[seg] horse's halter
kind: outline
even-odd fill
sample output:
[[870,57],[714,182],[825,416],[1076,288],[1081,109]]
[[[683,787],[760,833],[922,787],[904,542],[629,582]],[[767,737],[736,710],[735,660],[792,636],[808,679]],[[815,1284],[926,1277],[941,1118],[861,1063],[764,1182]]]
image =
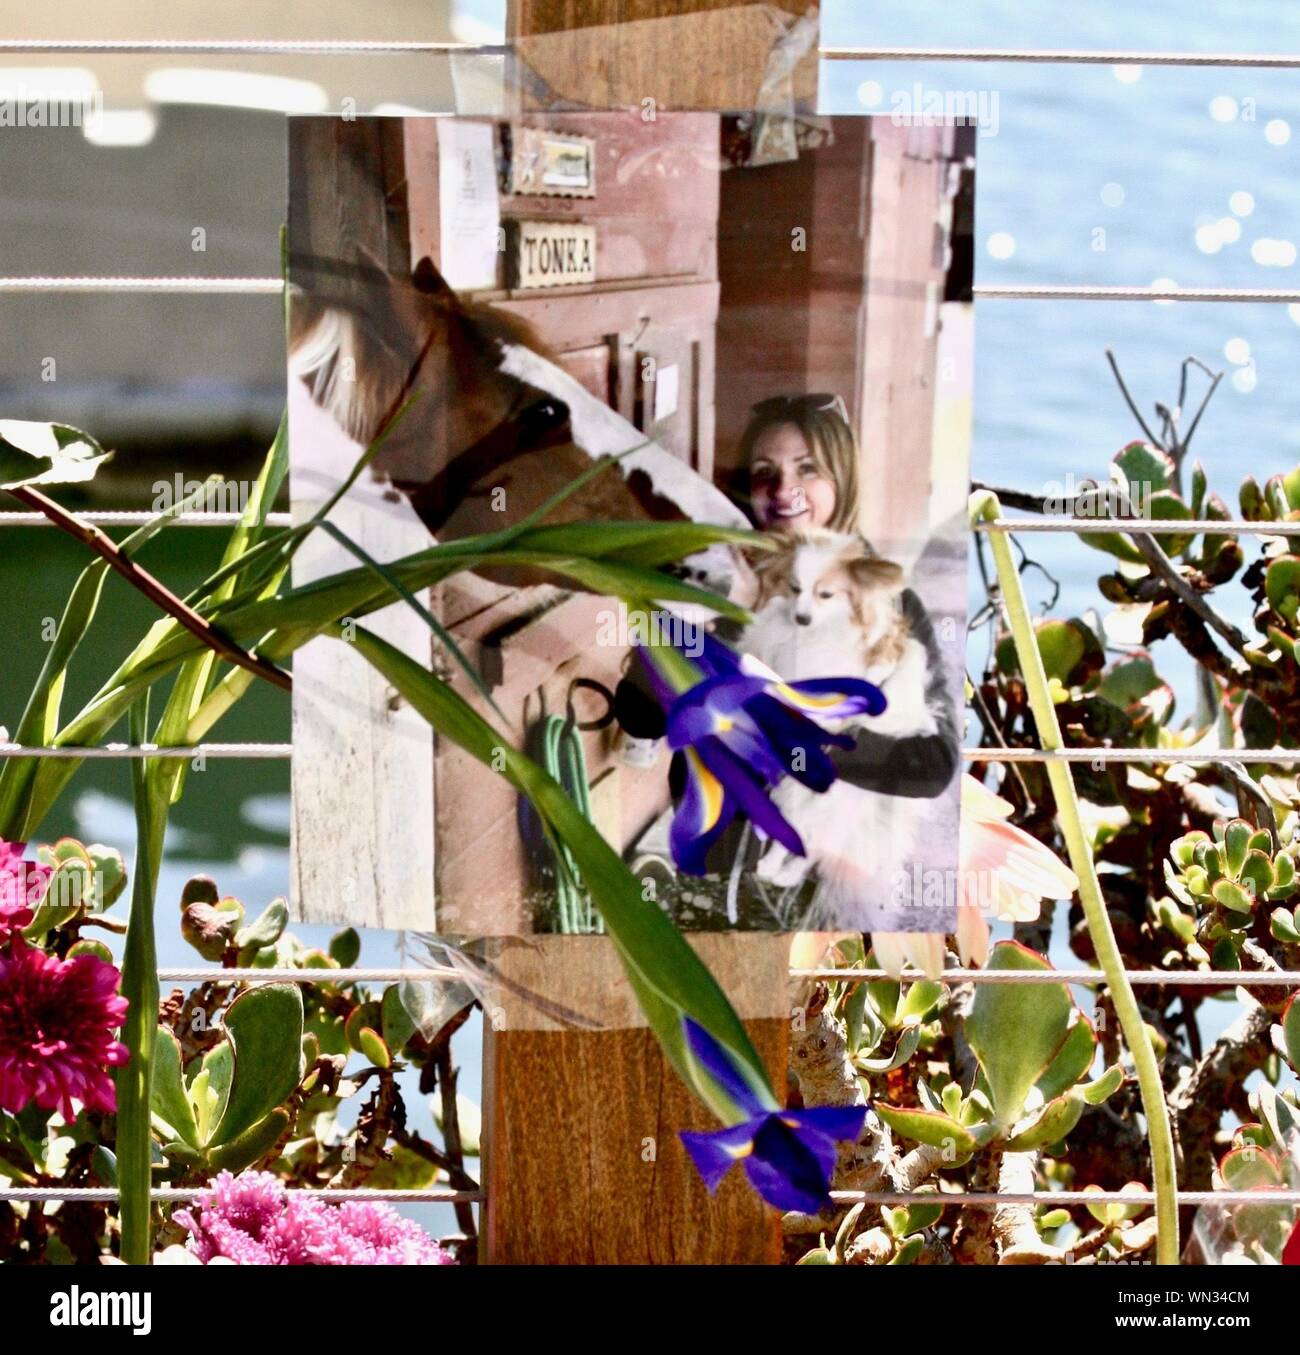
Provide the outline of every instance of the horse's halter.
[[468,496],[475,484],[523,454],[571,441],[569,406],[562,401],[532,386],[524,385],[506,417],[482,438],[448,460],[436,474],[426,481],[393,480],[394,486],[407,495],[414,509],[430,529],[436,531]]
[[[503,420],[477,441],[454,456],[428,481],[392,480],[393,485],[406,494],[431,530],[437,530],[433,523],[446,520],[471,487],[483,476],[525,452],[570,440],[560,432],[568,429],[570,410],[562,400],[524,383]],[[389,406],[377,422],[369,446],[375,451],[405,410],[417,388],[419,376],[441,332],[437,325],[431,325]],[[308,268],[329,276],[364,280],[365,285],[373,285],[373,270],[347,261],[292,253],[289,267]],[[401,281],[421,293],[427,291],[411,278]]]

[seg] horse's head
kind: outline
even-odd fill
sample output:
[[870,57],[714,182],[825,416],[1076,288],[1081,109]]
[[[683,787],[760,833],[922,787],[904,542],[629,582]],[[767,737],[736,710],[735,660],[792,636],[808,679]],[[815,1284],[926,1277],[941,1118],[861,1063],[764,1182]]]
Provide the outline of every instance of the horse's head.
[[620,454],[620,474],[600,475],[564,504],[551,520],[682,518],[745,527],[745,519],[722,493],[639,431],[570,376],[522,321],[498,309],[462,302],[426,258],[408,279],[395,277],[371,260],[351,265],[309,258],[294,262],[295,291],[290,309],[290,371],[305,382],[312,396],[358,444],[369,444],[406,404],[406,412],[389,429],[373,465],[403,491],[431,530],[448,537],[501,528],[531,511],[578,476],[596,456]]
[[366,258],[354,264],[312,259],[294,267],[295,292],[290,307],[290,372],[304,380],[314,398],[357,443],[368,445],[408,400],[410,409],[389,429],[375,468],[396,482],[420,483],[444,470],[447,460],[474,445],[509,418],[521,395],[521,383],[501,371],[501,345],[507,341],[539,346],[524,322],[485,307],[465,307],[427,258],[421,261],[409,279],[395,276]]

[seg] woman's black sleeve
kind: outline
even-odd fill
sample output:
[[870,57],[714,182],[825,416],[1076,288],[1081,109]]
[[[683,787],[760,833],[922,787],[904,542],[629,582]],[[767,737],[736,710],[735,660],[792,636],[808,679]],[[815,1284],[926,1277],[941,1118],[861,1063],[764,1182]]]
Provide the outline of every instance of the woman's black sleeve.
[[942,654],[930,619],[917,595],[909,590],[903,596],[903,607],[915,639],[924,645],[927,655],[927,678],[926,699],[939,724],[938,732],[929,735],[889,736],[866,730],[857,731],[855,747],[849,749],[830,748],[829,752],[841,779],[862,789],[911,798],[935,798],[949,786],[959,766],[959,741],[956,710],[944,676]]

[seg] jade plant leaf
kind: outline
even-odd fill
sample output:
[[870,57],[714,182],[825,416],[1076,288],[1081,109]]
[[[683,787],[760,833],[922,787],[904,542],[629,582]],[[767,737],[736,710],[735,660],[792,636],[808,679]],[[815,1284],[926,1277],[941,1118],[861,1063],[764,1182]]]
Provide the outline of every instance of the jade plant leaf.
[[[1035,626],[1037,641],[1047,677],[1058,681],[1065,686],[1080,685],[1101,669],[1105,654],[1094,632],[1079,618],[1041,620]],[[997,646],[996,657],[999,668],[1006,673],[1019,672],[1019,664],[1012,638],[1008,635]]]
[[329,946],[329,954],[341,968],[349,968],[355,965],[361,950],[361,941],[358,932],[353,928],[347,928],[332,936]]
[[[1191,514],[1190,509],[1177,495],[1169,491],[1161,491],[1151,495],[1148,502],[1148,512],[1152,519],[1174,523],[1190,520]],[[1182,554],[1195,537],[1186,533],[1171,535],[1162,533],[1156,536],[1157,543],[1170,555]]]
[[924,1249],[924,1237],[918,1234],[908,1238],[893,1257],[885,1264],[890,1265],[907,1265],[914,1264]]
[[[856,1054],[862,1045],[865,1031],[867,993],[865,984],[859,983],[849,988],[842,1004],[842,1016],[845,1026],[847,1046],[850,1054]],[[883,1026],[880,1026],[880,1034],[883,1034]]]
[[1267,600],[1274,611],[1292,626],[1297,623],[1297,611],[1300,606],[1300,557],[1292,555],[1277,557],[1269,564],[1265,574],[1265,589]]
[[890,1072],[910,1061],[920,1042],[921,1032],[918,1026],[912,1026],[903,1030],[896,1043],[892,1054],[878,1058],[860,1057],[856,1059],[856,1066],[866,1072],[878,1075]]
[[1232,1150],[1220,1161],[1219,1168],[1225,1187],[1230,1190],[1277,1189],[1286,1185],[1280,1168],[1273,1155],[1252,1146]]
[[1125,1079],[1123,1068],[1118,1063],[1109,1067],[1100,1077],[1079,1089],[1083,1098],[1090,1105],[1100,1105],[1122,1086]]
[[197,1149],[200,1143],[198,1127],[183,1075],[181,1050],[176,1037],[170,1029],[160,1026],[156,1038],[151,1088],[151,1112],[168,1127],[169,1137],[177,1138],[190,1147]]
[[1284,491],[1289,505],[1292,510],[1300,509],[1300,465],[1281,477]]
[[1258,1091],[1260,1115],[1268,1128],[1274,1142],[1288,1142],[1292,1133],[1300,1133],[1300,1111],[1292,1100],[1277,1092],[1265,1083]]
[[1148,496],[1158,492],[1172,490],[1176,480],[1176,467],[1171,457],[1162,450],[1144,442],[1136,441],[1127,445],[1112,458],[1113,469],[1119,473],[1118,478],[1127,483],[1130,494],[1139,504]]
[[[1067,1037],[1070,1018],[1076,1008],[1065,985],[1051,983],[981,984],[965,1023],[966,1035],[989,1085],[996,1117],[1007,1127],[1020,1118],[1030,1091],[1051,1065]],[[1003,941],[996,946],[985,968],[997,970],[1051,970],[1048,960],[1016,942]]]
[[1211,892],[1216,901],[1224,907],[1232,911],[1242,913],[1250,913],[1254,905],[1254,898],[1250,893],[1230,880],[1224,879],[1214,883]]
[[215,1168],[238,1172],[266,1156],[289,1127],[290,1117],[286,1111],[277,1107],[238,1136],[213,1148],[209,1154],[209,1160]]
[[287,1099],[299,1082],[303,1026],[303,1006],[301,992],[297,984],[269,984],[246,991],[231,1004],[224,1022],[234,1061],[229,1096],[211,1142],[216,1145],[229,1144],[256,1124]]
[[1277,899],[1288,897],[1295,890],[1296,874],[1294,860],[1288,851],[1283,850],[1278,852],[1273,858],[1274,882],[1270,892],[1270,898]]
[[1113,664],[1106,671],[1097,689],[1097,694],[1125,711],[1135,707],[1146,697],[1158,690],[1168,690],[1168,685],[1158,674],[1151,658],[1144,653],[1137,653]]
[[921,1024],[943,996],[945,991],[944,986],[938,982],[923,980],[911,982],[901,1005],[898,1010],[898,1019],[905,1027]]
[[1030,1151],[1049,1146],[1063,1138],[1077,1125],[1085,1105],[1082,1095],[1072,1092],[1057,1098],[1047,1104],[1030,1123],[1003,1144],[1004,1150],[1010,1152]]
[[1232,880],[1238,879],[1244,864],[1252,835],[1252,826],[1243,820],[1237,819],[1225,824],[1223,841],[1227,873]]
[[1208,485],[1207,475],[1201,462],[1197,459],[1193,464],[1191,480],[1191,490],[1190,507],[1193,518],[1200,517],[1204,503]]
[[1088,1071],[1092,1065],[1097,1045],[1096,1035],[1090,1022],[1081,1016],[1070,1027],[1063,1043],[1044,1074],[1039,1078],[1036,1084],[1046,1103],[1062,1095],[1077,1083]]
[[234,937],[235,945],[242,950],[248,947],[262,948],[272,946],[278,941],[288,922],[288,906],[284,898],[275,898],[253,922],[239,929]]
[[359,1032],[358,1041],[361,1053],[376,1067],[385,1069],[391,1066],[392,1058],[390,1050],[379,1033],[369,1027],[362,1027]]
[[[1234,1191],[1259,1191],[1266,1201],[1268,1192],[1284,1188],[1287,1183],[1280,1164],[1271,1152],[1249,1145],[1229,1152],[1219,1163],[1219,1171],[1225,1188]],[[1287,1206],[1262,1203],[1258,1205],[1241,1206],[1233,1211],[1233,1226],[1239,1237],[1258,1241],[1266,1250],[1275,1253],[1280,1249],[1292,1225],[1293,1210]]]
[[881,1209],[890,1230],[896,1237],[905,1238],[921,1232],[937,1223],[944,1213],[944,1204],[919,1203],[914,1205],[892,1209]]
[[94,886],[90,912],[102,912],[111,906],[122,893],[127,881],[127,871],[122,853],[115,848],[99,844],[89,844],[85,849],[94,866]]
[[390,1190],[424,1190],[434,1185],[440,1175],[438,1166],[402,1144],[395,1144],[388,1150],[391,1156],[379,1162],[366,1178],[367,1189]]
[[105,944],[96,940],[82,939],[74,943],[67,952],[67,958],[71,959],[81,955],[90,955],[110,965],[116,965],[116,958]]
[[[1134,1203],[1104,1202],[1086,1205],[1088,1212],[1101,1224],[1114,1226],[1138,1217],[1150,1207],[1151,1197],[1148,1187],[1138,1182],[1129,1182],[1120,1188],[1120,1194],[1134,1196]],[[1085,1193],[1102,1193],[1103,1187],[1093,1184],[1083,1186]]]
[[819,1246],[806,1253],[797,1261],[795,1265],[831,1265],[836,1264],[833,1254],[826,1246]]
[[385,989],[381,1002],[381,1032],[384,1043],[394,1055],[398,1055],[415,1032],[416,1024],[405,1003],[399,985],[393,984]]
[[1104,552],[1126,563],[1140,564],[1144,563],[1144,558],[1127,536],[1117,532],[1086,532],[1077,537],[1080,543],[1092,549]]
[[1270,919],[1270,933],[1274,939],[1293,944],[1300,943],[1300,929],[1297,925],[1297,920],[1293,912],[1280,907],[1272,912]]
[[[208,1118],[208,1132],[202,1140],[207,1143],[211,1137],[211,1130],[220,1122],[228,1100],[234,1072],[234,1051],[229,1041],[224,1041],[204,1054],[198,1076],[205,1078],[211,1108]],[[191,1086],[191,1099],[194,1100],[194,1082]]]
[[109,454],[88,434],[65,424],[6,420],[0,420],[0,488],[76,483],[90,480]]
[[33,922],[23,932],[28,938],[38,938],[83,914],[94,901],[94,863],[81,843],[66,837],[39,855],[53,869],[45,892],[34,912]]
[[961,1158],[975,1151],[980,1142],[970,1129],[945,1115],[914,1108],[895,1108],[877,1102],[872,1106],[877,1115],[894,1131],[906,1139],[940,1149],[950,1149]]
[[1300,1003],[1297,999],[1297,995],[1293,995],[1285,1007],[1281,1022],[1286,1055],[1293,1069],[1300,1071]]

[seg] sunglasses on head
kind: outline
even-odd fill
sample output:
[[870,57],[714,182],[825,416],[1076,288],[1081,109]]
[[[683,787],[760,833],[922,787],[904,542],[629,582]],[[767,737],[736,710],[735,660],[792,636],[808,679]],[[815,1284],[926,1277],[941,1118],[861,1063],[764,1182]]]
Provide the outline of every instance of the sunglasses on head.
[[844,400],[836,393],[809,393],[798,395],[786,395],[767,398],[756,403],[751,408],[751,414],[760,417],[807,412],[833,412],[845,423],[849,423],[847,410]]

